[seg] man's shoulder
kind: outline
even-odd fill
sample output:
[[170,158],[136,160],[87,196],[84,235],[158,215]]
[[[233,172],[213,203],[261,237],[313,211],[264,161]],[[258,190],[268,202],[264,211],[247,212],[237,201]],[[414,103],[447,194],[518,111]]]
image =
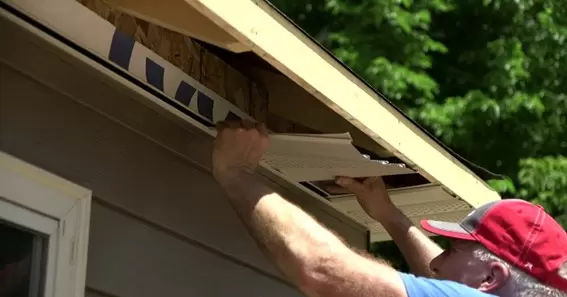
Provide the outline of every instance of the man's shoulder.
[[405,286],[408,297],[448,297],[459,296],[482,297],[496,297],[493,295],[487,294],[459,283],[451,281],[433,279],[429,278],[419,277],[411,274],[399,273]]

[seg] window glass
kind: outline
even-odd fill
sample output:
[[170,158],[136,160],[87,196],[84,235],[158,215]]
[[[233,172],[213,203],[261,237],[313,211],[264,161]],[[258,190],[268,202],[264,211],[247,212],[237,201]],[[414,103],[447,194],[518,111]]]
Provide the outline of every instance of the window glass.
[[42,236],[31,231],[20,228],[5,221],[0,220],[0,297],[8,296],[13,297],[37,297],[41,296],[41,282],[43,273],[44,265],[43,261],[45,252],[45,240]]

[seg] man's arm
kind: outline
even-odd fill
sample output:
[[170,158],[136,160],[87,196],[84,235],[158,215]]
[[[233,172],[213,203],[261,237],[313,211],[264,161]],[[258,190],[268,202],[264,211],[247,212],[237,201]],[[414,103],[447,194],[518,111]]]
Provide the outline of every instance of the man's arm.
[[223,126],[219,129],[213,152],[213,174],[228,196],[231,204],[264,252],[289,279],[303,292],[309,296],[344,297],[381,297],[406,297],[405,288],[401,278],[395,270],[387,265],[362,256],[349,249],[340,239],[318,223],[313,218],[266,186],[253,174],[262,155],[268,144],[266,132],[262,129],[251,128],[249,123],[244,125],[230,128]]
[[361,297],[368,296],[376,297],[385,296],[390,297],[405,296],[405,288],[398,273],[386,264],[363,257],[350,249],[337,237],[318,223],[313,218],[291,203],[281,197],[258,180],[251,172],[239,172],[229,177],[219,179],[220,184],[225,190],[232,205],[264,252],[297,287],[308,296],[346,297],[353,296]]
[[391,210],[391,214],[381,219],[380,222],[399,248],[410,268],[413,273],[420,276],[431,277],[433,273],[430,268],[430,262],[444,251],[412,223],[409,218],[398,209],[395,208]]
[[347,189],[357,196],[358,201],[369,216],[381,223],[385,229],[392,238],[400,250],[413,273],[420,276],[424,276],[428,277],[434,275],[428,266],[434,258],[443,252],[441,248],[412,223],[410,219],[392,203],[381,178],[371,178],[366,180],[362,183],[350,178],[339,178],[337,181],[341,186]]

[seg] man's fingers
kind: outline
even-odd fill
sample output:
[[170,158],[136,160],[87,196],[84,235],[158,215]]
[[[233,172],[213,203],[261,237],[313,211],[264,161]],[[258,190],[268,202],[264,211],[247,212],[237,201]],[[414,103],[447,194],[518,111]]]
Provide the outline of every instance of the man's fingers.
[[243,128],[243,124],[242,121],[228,121],[226,122],[228,127],[234,129]]
[[255,127],[255,123],[252,121],[247,119],[243,119],[241,122],[242,127],[243,127],[248,130],[249,129],[251,129]]
[[363,184],[370,189],[375,190],[373,189],[385,188],[385,185],[383,180],[382,177],[369,177],[363,181]]
[[260,133],[264,136],[268,136],[269,132],[265,124],[263,123],[258,123],[257,122],[256,127]]
[[225,121],[220,121],[216,123],[215,127],[217,131],[217,133],[218,133],[227,128],[228,126],[227,122]]
[[229,129],[242,128],[242,125],[240,121],[220,121],[215,124],[217,132],[220,132],[226,129]]
[[238,121],[221,121],[217,122],[216,127],[218,137],[224,131],[228,130],[232,130],[236,132],[242,132],[246,131],[253,132],[253,129],[257,131],[260,137],[262,147],[265,150],[269,143],[268,136],[268,130],[264,123],[260,123],[254,122],[250,120],[244,120]]
[[366,191],[368,190],[363,184],[359,182],[354,179],[347,177],[339,177],[336,179],[336,183],[356,195],[361,194]]

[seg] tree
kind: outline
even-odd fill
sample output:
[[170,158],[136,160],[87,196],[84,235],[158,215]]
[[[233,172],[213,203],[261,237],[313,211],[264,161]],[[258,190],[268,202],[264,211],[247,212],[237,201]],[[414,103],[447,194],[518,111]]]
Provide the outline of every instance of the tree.
[[[277,0],[275,4],[364,79],[455,151],[475,163],[506,176],[489,182],[504,195],[514,195],[544,203],[555,216],[563,216],[567,204],[566,183],[556,176],[567,176],[561,164],[565,163],[563,156],[567,151],[567,77],[562,70],[567,61],[567,48],[563,46],[567,37],[567,7],[560,1],[545,0],[459,1],[449,0],[423,1],[317,0],[289,1]],[[541,198],[542,184],[546,185],[546,198]],[[537,174],[539,178],[537,183],[529,178]]]
[[273,0],[274,4],[376,89],[461,156],[499,175],[486,177],[490,184],[505,197],[514,196],[542,204],[563,226],[567,227],[567,85],[567,75],[564,68],[567,63],[567,2],[558,0],[390,0],[382,1],[360,0]]
[[447,11],[449,7],[443,0],[423,1],[419,3],[409,0],[399,1],[308,0],[289,1],[278,0],[272,2],[289,16],[324,46],[329,49],[341,60],[374,87],[404,109],[416,107],[429,100],[433,100],[438,92],[438,85],[426,72],[432,65],[432,52],[446,52],[445,46],[429,37],[428,31],[431,21],[431,12]]

